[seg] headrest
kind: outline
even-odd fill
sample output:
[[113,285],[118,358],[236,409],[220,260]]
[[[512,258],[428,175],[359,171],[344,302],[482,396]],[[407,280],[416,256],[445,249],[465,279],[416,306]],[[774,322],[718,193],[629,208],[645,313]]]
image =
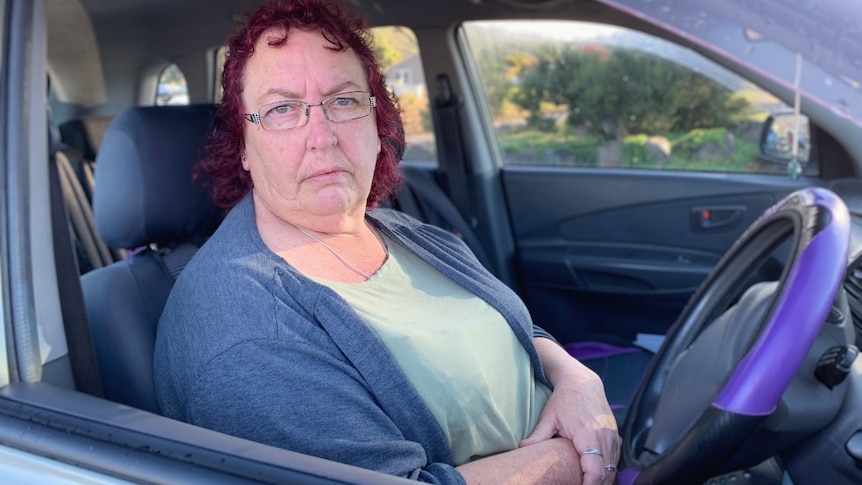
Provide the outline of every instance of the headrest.
[[135,248],[153,243],[162,244],[181,241],[196,235],[207,235],[219,224],[222,211],[213,205],[208,191],[193,181],[193,169],[209,136],[216,109],[214,105],[141,107],[129,109],[117,116],[106,132],[97,156],[93,207],[98,233],[109,246],[116,248]]

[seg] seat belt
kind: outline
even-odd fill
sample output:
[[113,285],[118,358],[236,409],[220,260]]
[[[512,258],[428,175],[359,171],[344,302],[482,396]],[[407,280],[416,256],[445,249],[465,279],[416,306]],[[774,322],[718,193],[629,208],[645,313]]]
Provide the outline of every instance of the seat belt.
[[[429,206],[426,212],[433,212],[448,225],[447,229],[451,230],[461,237],[461,238],[473,252],[482,265],[490,270],[492,267],[490,261],[472,229],[459,213],[451,200],[446,196],[433,179],[430,174],[406,167],[402,169],[402,174],[409,189],[415,192],[422,204]],[[432,222],[431,215],[426,215],[424,222]]]
[[160,248],[153,250],[154,255],[174,282],[201,246],[190,242],[186,242],[174,247],[164,248]]
[[467,180],[467,169],[465,161],[460,124],[458,113],[461,104],[459,99],[452,91],[449,77],[445,74],[439,74],[436,78],[439,93],[435,99],[435,108],[434,112],[437,126],[436,132],[440,140],[442,151],[438,155],[447,179],[449,196],[463,218],[471,228],[475,226],[470,204]]
[[58,174],[61,188],[72,227],[90,265],[90,268],[79,268],[82,274],[88,269],[97,269],[108,265],[115,261],[115,256],[98,235],[89,200],[83,190],[68,156],[64,151],[58,150],[55,154],[55,163],[58,167]]
[[401,168],[403,183],[396,194],[388,201],[388,206],[394,209],[407,214],[423,222],[428,222],[427,216],[421,208],[415,196],[405,173],[403,165]]
[[52,149],[52,155],[49,161],[49,169],[54,257],[60,298],[61,311],[68,348],[68,354],[76,390],[98,397],[104,397],[98,363],[92,341],[81,288],[76,255],[72,252],[73,246],[70,232],[69,217],[62,193],[58,165],[55,157],[56,151]]

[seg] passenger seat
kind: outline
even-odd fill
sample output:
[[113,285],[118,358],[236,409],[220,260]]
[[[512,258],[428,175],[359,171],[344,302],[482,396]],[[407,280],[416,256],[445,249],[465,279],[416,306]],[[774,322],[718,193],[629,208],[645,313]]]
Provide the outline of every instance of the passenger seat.
[[144,248],[126,259],[82,275],[81,281],[94,347],[107,399],[159,413],[152,375],[154,341],[158,320],[177,275],[198,248],[220,223],[222,211],[213,205],[208,192],[193,181],[193,167],[210,132],[215,110],[214,105],[133,108],[120,114],[107,130],[97,157],[96,186],[93,203],[97,230],[103,240],[113,248]]
[[434,178],[432,173],[415,166],[403,164],[400,167],[404,183],[391,203],[391,207],[414,217],[420,221],[446,229],[460,237],[485,267],[493,271],[490,261],[481,244],[470,226],[447,195]]

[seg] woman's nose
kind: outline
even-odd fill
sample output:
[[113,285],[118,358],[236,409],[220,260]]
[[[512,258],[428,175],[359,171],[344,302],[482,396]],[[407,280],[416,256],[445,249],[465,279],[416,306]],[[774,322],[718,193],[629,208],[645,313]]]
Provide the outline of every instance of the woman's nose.
[[309,105],[307,115],[308,119],[307,124],[308,131],[307,144],[308,149],[324,149],[335,145],[336,140],[334,123],[327,118],[322,105],[317,104],[315,105]]

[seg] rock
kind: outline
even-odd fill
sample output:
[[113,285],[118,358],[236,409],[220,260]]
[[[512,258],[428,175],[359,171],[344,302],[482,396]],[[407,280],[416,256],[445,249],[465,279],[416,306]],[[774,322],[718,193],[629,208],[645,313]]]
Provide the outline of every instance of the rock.
[[654,163],[662,165],[669,161],[672,148],[671,142],[665,136],[650,136],[646,141],[644,147]]

